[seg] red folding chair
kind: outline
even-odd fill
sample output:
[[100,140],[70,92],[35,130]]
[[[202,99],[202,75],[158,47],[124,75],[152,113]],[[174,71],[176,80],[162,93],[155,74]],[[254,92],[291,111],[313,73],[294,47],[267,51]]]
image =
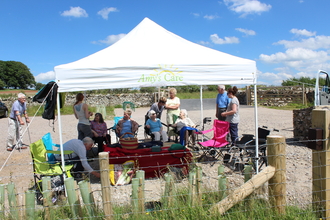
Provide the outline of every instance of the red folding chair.
[[208,160],[213,159],[213,162],[214,161],[218,160],[219,156],[222,156],[222,151],[224,150],[228,150],[230,143],[227,139],[227,138],[229,134],[229,122],[223,121],[222,121],[215,119],[213,124],[213,128],[205,131],[201,131],[197,133],[202,134],[204,134],[203,135],[212,131],[213,131],[213,138],[209,140],[203,142],[199,142],[197,143],[201,146],[201,150],[204,151],[199,159],[200,162],[204,157]]

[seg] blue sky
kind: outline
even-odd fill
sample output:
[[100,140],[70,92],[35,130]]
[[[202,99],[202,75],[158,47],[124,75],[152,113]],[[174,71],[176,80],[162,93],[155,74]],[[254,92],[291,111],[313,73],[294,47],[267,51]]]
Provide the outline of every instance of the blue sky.
[[146,17],[152,20],[172,32],[190,41],[227,53],[256,61],[258,70],[258,84],[280,85],[282,81],[288,78],[305,76],[314,77],[319,69],[330,72],[330,41],[329,14],[330,0],[191,0],[61,0],[0,0],[0,60],[6,61],[10,60],[19,61],[27,65],[37,82],[46,83],[51,80],[55,79],[53,68],[58,65],[72,62],[94,53],[111,45],[124,36]]

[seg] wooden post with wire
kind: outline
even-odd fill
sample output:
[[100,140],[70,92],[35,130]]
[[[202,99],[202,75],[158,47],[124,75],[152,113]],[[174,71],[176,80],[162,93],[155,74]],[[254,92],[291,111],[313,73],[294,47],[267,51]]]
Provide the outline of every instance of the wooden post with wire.
[[278,213],[285,214],[286,202],[286,144],[284,136],[276,135],[268,135],[267,138],[267,149],[268,161],[269,165],[275,167],[275,173],[273,177],[269,181],[269,194],[272,202],[274,202],[274,206],[278,212]]
[[101,182],[102,199],[103,203],[103,210],[105,215],[105,219],[110,220],[114,219],[113,218],[113,213],[111,201],[111,191],[110,187],[109,170],[109,153],[107,152],[102,152],[100,153],[99,154],[99,158]]
[[312,112],[312,128],[319,128],[323,129],[323,139],[327,139],[323,143],[323,150],[313,150],[312,159],[312,198],[314,206],[314,209],[322,211],[322,217],[326,218],[330,218],[330,191],[328,187],[330,186],[330,153],[329,130],[330,113],[329,109],[314,109]]

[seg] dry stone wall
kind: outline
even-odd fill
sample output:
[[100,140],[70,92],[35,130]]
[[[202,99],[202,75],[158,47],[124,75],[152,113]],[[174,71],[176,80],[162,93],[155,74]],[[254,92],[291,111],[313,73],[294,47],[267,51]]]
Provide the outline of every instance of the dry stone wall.
[[308,138],[308,132],[312,125],[312,119],[311,114],[312,116],[312,110],[315,108],[313,107],[309,107],[311,108],[307,108],[298,110],[293,110],[293,128],[294,138],[296,138],[300,140],[307,140]]

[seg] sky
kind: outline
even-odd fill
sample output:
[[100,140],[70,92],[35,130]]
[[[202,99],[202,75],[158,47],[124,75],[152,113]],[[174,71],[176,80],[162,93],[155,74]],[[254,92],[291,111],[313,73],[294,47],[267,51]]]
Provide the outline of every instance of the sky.
[[282,81],[294,77],[316,77],[318,70],[330,71],[330,25],[329,0],[161,0],[27,0],[0,0],[0,60],[7,61],[11,60],[24,63],[30,70],[37,82],[45,83],[55,79],[54,67],[58,65],[73,62],[108,47],[123,37],[146,17],[168,30],[192,42],[236,56],[257,61],[257,84],[268,85],[280,85]]

